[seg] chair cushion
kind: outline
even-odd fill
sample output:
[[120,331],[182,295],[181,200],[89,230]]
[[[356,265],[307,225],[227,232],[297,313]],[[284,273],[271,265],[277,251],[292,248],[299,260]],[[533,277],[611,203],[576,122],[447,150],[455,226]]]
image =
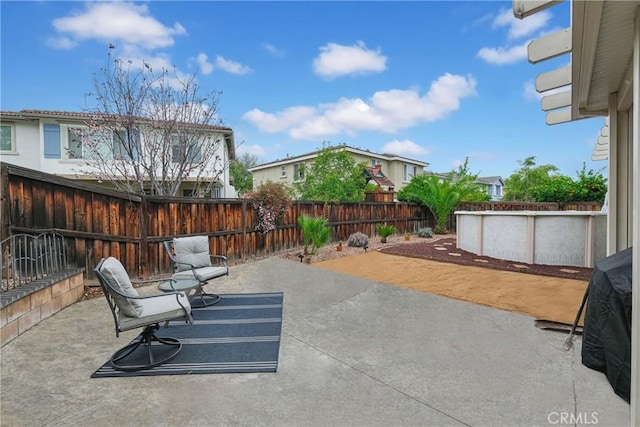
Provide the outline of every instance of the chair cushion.
[[[118,259],[113,257],[109,257],[101,264],[100,271],[108,283],[111,288],[115,289],[125,295],[135,297],[139,296],[138,293],[132,285],[131,281],[126,271]],[[140,317],[143,310],[142,304],[138,301],[127,298],[120,295],[115,292],[110,292],[120,312],[125,315],[131,317]]]
[[[209,267],[205,267],[196,269],[196,274],[195,278],[201,282],[205,282],[211,279],[222,276],[228,274],[228,267],[222,267],[213,266]],[[175,273],[172,277],[174,279],[178,279],[193,278],[194,276],[192,270],[187,270]]]
[[189,301],[184,293],[179,293],[176,298],[176,294],[168,294],[154,295],[153,297],[140,300],[143,307],[141,317],[137,318],[124,316],[121,312],[119,317],[120,325],[120,330],[124,331],[152,324],[183,317],[192,310]]
[[[189,236],[191,237],[173,238],[173,248],[177,262],[190,264],[196,268],[212,266],[209,251],[209,242],[207,236]],[[177,271],[189,270],[191,268],[184,264],[177,264]]]

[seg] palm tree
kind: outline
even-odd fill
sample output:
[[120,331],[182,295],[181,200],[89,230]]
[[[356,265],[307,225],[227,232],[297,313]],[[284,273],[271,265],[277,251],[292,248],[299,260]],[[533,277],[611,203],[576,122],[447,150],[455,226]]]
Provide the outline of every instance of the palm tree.
[[303,214],[298,217],[297,222],[301,229],[303,235],[304,253],[306,255],[315,254],[317,249],[327,243],[330,237],[330,232],[327,219],[323,217],[311,217]]
[[422,175],[412,179],[409,185],[402,189],[397,198],[409,201],[418,202],[428,207],[434,217],[436,223],[434,229],[434,233],[439,234],[447,234],[447,221],[449,216],[459,202],[463,200],[465,196],[474,191],[475,186],[473,177],[468,175],[458,176],[450,180],[441,180],[440,176],[432,175]]

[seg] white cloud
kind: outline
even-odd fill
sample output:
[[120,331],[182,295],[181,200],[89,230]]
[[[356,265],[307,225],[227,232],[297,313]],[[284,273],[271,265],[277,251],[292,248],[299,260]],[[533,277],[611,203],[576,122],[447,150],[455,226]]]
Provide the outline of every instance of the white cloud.
[[51,47],[55,49],[65,50],[69,50],[77,46],[77,42],[72,40],[67,37],[48,37],[46,41],[47,46]]
[[227,59],[219,55],[216,58],[215,63],[217,67],[229,73],[239,75],[243,75],[251,71],[252,69],[239,63]]
[[528,39],[517,45],[509,45],[497,47],[483,47],[478,52],[476,56],[488,63],[498,65],[512,64],[527,59],[527,46],[534,34],[540,34],[548,24],[551,18],[551,14],[547,11],[543,11],[522,20],[515,18],[511,9],[502,9],[492,22],[492,29],[507,27],[507,40],[512,41],[526,37]]
[[485,47],[481,48],[477,54],[478,57],[488,63],[497,65],[512,64],[527,59],[527,45],[529,41],[515,46],[506,48],[502,47],[494,48]]
[[367,49],[364,42],[360,41],[352,46],[346,46],[333,43],[320,47],[321,54],[313,60],[313,69],[316,74],[325,78],[332,78],[352,74],[357,74],[378,73],[386,70],[386,62],[387,58],[381,54],[379,50],[375,51]]
[[208,57],[205,53],[201,53],[196,57],[196,61],[200,70],[202,74],[207,75],[211,73],[213,71],[214,67],[209,61],[208,63]]
[[53,27],[58,33],[64,34],[73,41],[92,40],[138,46],[145,49],[155,49],[174,45],[174,36],[187,34],[185,28],[177,22],[171,27],[166,26],[150,15],[147,6],[124,2],[87,2],[82,10],[76,10],[71,15],[53,20]]
[[312,107],[299,106],[297,107],[291,107],[274,114],[270,113],[266,113],[258,109],[254,109],[244,114],[243,118],[256,126],[262,131],[272,133],[284,132],[298,124],[314,117],[316,113],[316,109]]
[[284,56],[285,52],[284,50],[280,49],[273,45],[266,42],[262,44],[263,49],[264,49],[268,52],[274,56],[279,57],[280,57]]
[[533,80],[529,80],[524,83],[524,98],[528,100],[534,100],[540,101],[543,96],[543,94],[537,92],[535,88],[535,84]]
[[246,154],[253,155],[259,158],[264,158],[266,153],[264,149],[260,146],[255,144],[253,145],[248,145],[242,144],[236,148],[236,157],[246,153]]
[[476,95],[476,80],[470,76],[466,77],[447,73],[432,83],[428,92],[420,94],[417,89],[380,91],[375,93],[367,100],[356,98],[342,98],[334,103],[322,104],[317,107],[301,106],[291,107],[276,113],[269,113],[254,109],[244,114],[243,118],[264,132],[287,132],[291,138],[302,140],[320,140],[333,135],[342,134],[353,135],[361,131],[393,132],[423,123],[442,119],[452,112],[460,109],[460,101],[464,98]]
[[511,9],[504,9],[495,18],[492,24],[492,28],[508,27],[508,38],[511,40],[530,36],[545,27],[551,18],[551,13],[548,11],[542,11],[524,19],[519,19],[515,18]]
[[393,140],[383,145],[382,150],[383,153],[391,153],[401,155],[422,155],[429,154],[431,151],[409,140]]

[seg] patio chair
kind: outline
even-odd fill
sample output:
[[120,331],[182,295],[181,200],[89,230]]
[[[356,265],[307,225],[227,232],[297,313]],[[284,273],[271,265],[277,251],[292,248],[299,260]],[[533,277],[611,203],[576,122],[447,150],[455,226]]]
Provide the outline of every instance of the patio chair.
[[[192,323],[191,306],[185,294],[181,292],[166,292],[160,295],[140,296],[133,286],[128,274],[118,259],[110,257],[100,261],[94,270],[112,313],[115,325],[116,337],[122,332],[143,327],[142,334],[132,342],[114,353],[110,358],[110,362],[114,369],[121,371],[137,371],[153,368],[171,360],[181,351],[182,344],[178,339],[171,337],[159,337],[155,334],[159,329],[159,323],[182,318],[188,323]],[[147,283],[155,281],[144,281]]]
[[209,240],[207,236],[200,235],[176,238],[163,242],[167,253],[173,264],[174,272],[172,279],[196,278],[200,283],[195,296],[191,301],[192,307],[196,308],[213,305],[221,299],[219,295],[207,293],[203,290],[203,286],[213,279],[230,274],[226,256],[209,254]]

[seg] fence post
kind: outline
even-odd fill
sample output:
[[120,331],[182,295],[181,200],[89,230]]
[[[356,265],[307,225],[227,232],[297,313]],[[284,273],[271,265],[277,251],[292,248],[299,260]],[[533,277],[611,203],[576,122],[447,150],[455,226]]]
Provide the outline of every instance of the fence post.
[[244,260],[247,254],[246,245],[247,232],[246,231],[247,217],[246,219],[247,209],[247,200],[243,198],[242,203],[241,216],[242,238],[242,248],[241,255]]
[[0,229],[0,241],[3,241],[9,237],[10,221],[10,199],[9,188],[8,169],[6,163],[0,163],[0,216],[1,220]]

